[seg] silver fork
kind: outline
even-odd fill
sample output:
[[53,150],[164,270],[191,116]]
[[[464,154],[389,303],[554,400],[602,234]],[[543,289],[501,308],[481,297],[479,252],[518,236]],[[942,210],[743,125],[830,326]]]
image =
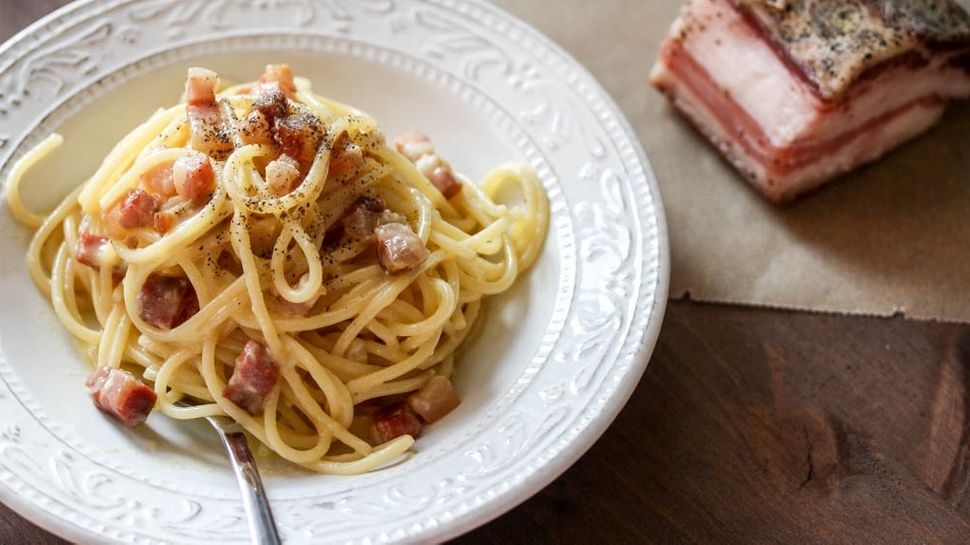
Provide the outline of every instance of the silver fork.
[[[218,431],[230,459],[241,494],[247,518],[251,540],[254,545],[280,545],[281,541],[259,473],[242,428],[239,424],[225,417],[211,416],[206,418],[210,425]],[[184,403],[176,403],[180,406],[190,406]]]

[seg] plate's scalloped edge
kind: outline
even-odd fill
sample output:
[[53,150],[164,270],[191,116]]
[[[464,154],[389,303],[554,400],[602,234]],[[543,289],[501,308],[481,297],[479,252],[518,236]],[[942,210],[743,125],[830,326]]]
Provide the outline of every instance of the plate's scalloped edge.
[[[597,128],[607,134],[609,142],[593,142],[589,171],[577,173],[600,185],[606,202],[563,213],[567,218],[586,212],[596,225],[591,233],[577,233],[581,242],[571,249],[582,257],[584,265],[605,261],[599,249],[583,248],[584,241],[603,243],[602,231],[621,227],[628,236],[626,246],[614,240],[604,270],[623,277],[615,286],[607,286],[593,294],[616,305],[623,340],[616,349],[599,353],[590,376],[574,377],[570,386],[595,387],[588,403],[568,420],[572,423],[556,438],[539,437],[544,446],[537,446],[535,462],[517,465],[517,469],[471,499],[429,517],[422,509],[401,520],[397,528],[356,535],[356,540],[377,542],[431,540],[454,536],[511,509],[560,474],[595,442],[631,395],[657,339],[667,295],[669,267],[666,230],[658,189],[645,155],[628,123],[602,88],[579,65],[551,41],[499,9],[475,0],[364,0],[365,9],[393,8],[400,3],[417,14],[463,17],[471,27],[468,36],[475,39],[483,29],[508,40],[503,46],[515,45],[562,78],[596,120]],[[107,14],[119,6],[146,5],[162,9],[187,4],[183,1],[123,0],[95,5],[95,0],[83,0],[47,16],[0,48],[0,65],[14,66],[31,44],[41,44],[68,26],[73,28],[98,15]],[[79,524],[79,514],[67,510],[67,516],[54,516],[46,509],[31,509],[34,502],[11,501],[16,511],[67,538],[91,540],[91,524]],[[590,334],[594,342],[600,326],[597,313],[575,313],[576,304],[569,304],[560,320]],[[461,63],[440,70],[467,80],[479,77],[483,64]],[[115,531],[95,521],[102,535],[124,542],[157,542],[152,538],[136,536],[122,529]],[[546,146],[563,145],[554,126],[534,129]],[[25,132],[18,136],[0,134],[0,141],[15,140],[14,150],[24,145],[24,137],[38,137]],[[290,4],[314,6],[310,0],[290,0]],[[13,151],[0,144],[0,160]],[[602,160],[611,153],[616,153],[618,163]],[[338,39],[343,28],[336,24],[331,30]],[[417,70],[418,75],[435,80],[435,75]],[[531,374],[541,373],[542,357]],[[228,38],[217,33],[204,41]],[[449,499],[435,491],[430,499]],[[283,0],[263,0],[272,7]],[[496,44],[485,44],[498,52],[503,48]],[[582,292],[581,277],[573,288]],[[50,109],[39,123],[49,122]],[[564,351],[555,355],[568,357],[573,354]],[[231,0],[213,0],[214,6]],[[610,372],[598,373],[604,364]],[[565,230],[572,236],[572,222]],[[614,269],[610,259],[620,260]],[[5,97],[0,93],[0,108]],[[629,298],[623,309],[624,295]]]

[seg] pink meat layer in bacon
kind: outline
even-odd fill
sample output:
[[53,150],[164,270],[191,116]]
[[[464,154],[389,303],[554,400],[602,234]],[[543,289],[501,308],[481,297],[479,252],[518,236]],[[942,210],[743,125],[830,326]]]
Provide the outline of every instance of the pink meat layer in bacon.
[[114,368],[100,368],[88,377],[86,384],[90,391],[94,402],[97,407],[115,417],[129,427],[136,427],[144,422],[154,406],[156,399],[156,394],[153,390],[126,371]]
[[[832,17],[847,18],[860,28],[845,29],[847,38],[825,36],[812,41],[813,23],[803,23],[796,39],[789,35],[803,0],[793,0],[794,8],[777,13],[760,0],[689,0],[664,44],[652,75],[653,84],[669,95],[673,102],[757,188],[773,201],[785,201],[878,157],[929,128],[939,120],[949,99],[970,97],[970,74],[964,64],[969,46],[953,41],[945,47],[928,47],[925,37],[911,35],[872,14],[861,0],[841,1],[819,0],[818,4],[832,4]],[[851,54],[826,61],[822,47],[835,47],[877,31],[910,39],[892,43],[895,49],[859,42]]]

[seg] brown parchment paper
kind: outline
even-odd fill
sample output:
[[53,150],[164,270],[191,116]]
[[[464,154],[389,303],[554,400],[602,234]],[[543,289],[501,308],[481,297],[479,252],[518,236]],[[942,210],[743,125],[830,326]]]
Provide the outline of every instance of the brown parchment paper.
[[555,2],[499,0],[495,3],[540,29],[580,60],[608,90],[632,123],[649,155],[661,187],[668,220],[672,257],[671,298],[689,295],[692,299],[826,311],[887,315],[899,312],[911,317],[970,322],[970,104],[954,104],[936,129],[880,160],[789,206],[777,207],[764,202],[668,105],[648,84],[648,75],[660,42],[682,3],[678,0],[559,0]]

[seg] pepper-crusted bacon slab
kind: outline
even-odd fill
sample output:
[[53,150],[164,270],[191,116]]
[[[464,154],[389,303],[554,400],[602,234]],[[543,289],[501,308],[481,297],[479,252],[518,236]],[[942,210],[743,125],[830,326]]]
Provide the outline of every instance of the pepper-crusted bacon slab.
[[757,188],[773,201],[787,200],[878,157],[936,124],[950,99],[970,97],[970,16],[950,0],[787,0],[783,2],[763,0],[689,0],[664,43],[651,82],[669,96],[673,102]]

